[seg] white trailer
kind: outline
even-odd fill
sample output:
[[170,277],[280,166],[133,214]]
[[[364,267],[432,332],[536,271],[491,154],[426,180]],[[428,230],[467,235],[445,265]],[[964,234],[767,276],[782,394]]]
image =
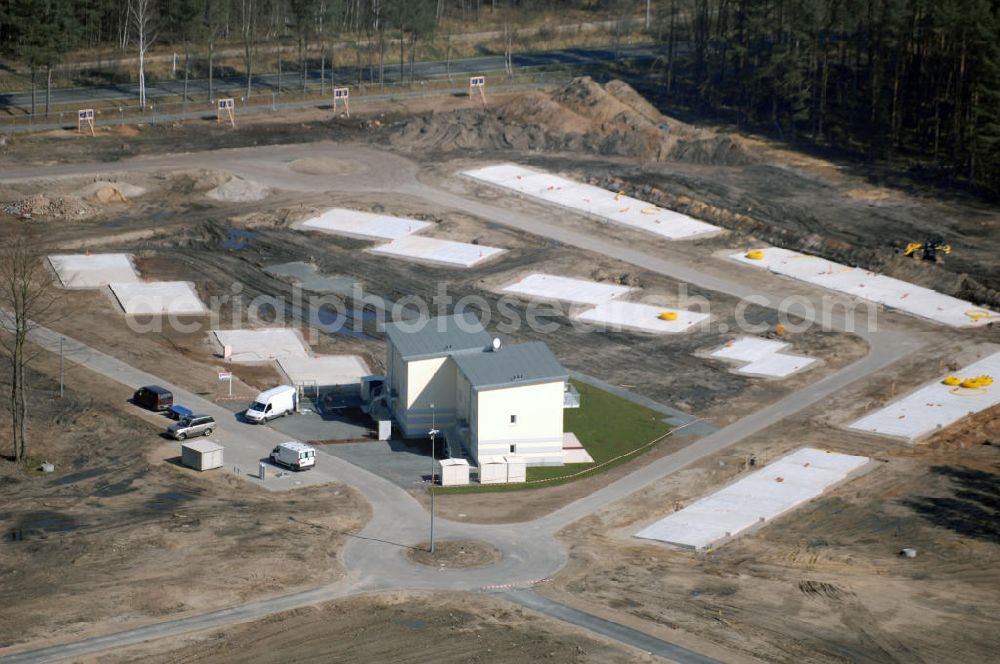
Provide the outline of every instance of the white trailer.
[[271,462],[297,471],[309,469],[315,466],[315,460],[316,450],[312,447],[306,444],[295,441],[289,441],[275,446],[269,455]]
[[246,419],[252,423],[263,424],[270,420],[295,412],[297,408],[298,394],[295,387],[288,385],[283,385],[261,392],[255,400],[247,409],[244,414]]

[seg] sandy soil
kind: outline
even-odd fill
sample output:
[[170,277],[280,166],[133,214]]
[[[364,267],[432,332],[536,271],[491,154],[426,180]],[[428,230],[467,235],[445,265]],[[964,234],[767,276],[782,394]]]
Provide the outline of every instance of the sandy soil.
[[527,663],[541,660],[561,664],[653,662],[655,658],[485,595],[413,593],[395,593],[354,598],[275,615],[261,621],[107,653],[84,661],[95,664],[113,664],[141,659],[152,664],[171,662],[225,663],[237,661],[256,664],[293,662],[377,662],[418,663],[432,661],[448,663],[487,662]]
[[[43,353],[35,362],[31,377],[33,423],[30,430],[32,458],[55,463],[55,475],[18,471],[6,462],[0,463],[0,579],[6,601],[0,611],[0,653],[29,641],[36,647],[59,639],[76,638],[240,603],[247,600],[336,580],[344,573],[336,555],[347,533],[358,530],[368,518],[368,503],[350,487],[337,483],[288,495],[266,493],[220,471],[199,473],[178,466],[178,444],[157,437],[164,419],[126,404],[128,389],[70,364],[66,375],[67,395],[59,401],[57,383],[48,376],[58,371],[58,358]],[[0,413],[0,449],[9,450],[7,417]],[[288,561],[308,561],[311,573],[305,580]]]
[[[1000,445],[1000,408],[995,408],[920,447],[893,447],[839,430],[815,426],[808,415],[772,428],[717,457],[687,469],[613,507],[571,526],[560,534],[570,551],[571,563],[543,593],[578,605],[628,615],[639,627],[666,636],[679,631],[767,661],[981,661],[992,658],[1000,643],[990,624],[998,606],[1000,545],[996,509],[1000,486],[996,443]],[[745,460],[751,453],[764,462],[805,444],[874,456],[882,462],[874,471],[846,484],[772,524],[705,554],[682,551],[632,538],[639,528],[731,480],[745,469]],[[917,548],[916,560],[899,556],[902,547]]]

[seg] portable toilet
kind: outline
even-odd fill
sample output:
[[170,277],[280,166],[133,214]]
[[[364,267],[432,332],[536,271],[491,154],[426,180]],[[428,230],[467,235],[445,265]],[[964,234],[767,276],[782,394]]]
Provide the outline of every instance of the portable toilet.
[[506,462],[502,456],[484,456],[479,458],[479,474],[480,484],[499,484],[507,482],[507,475]]
[[526,481],[526,461],[525,457],[517,455],[507,455],[503,457],[506,463],[507,469],[507,483],[522,483]]
[[469,463],[464,459],[444,459],[440,461],[440,468],[441,486],[463,486],[469,484]]
[[223,447],[208,440],[203,439],[198,441],[186,442],[181,446],[182,454],[182,465],[201,471],[223,467]]

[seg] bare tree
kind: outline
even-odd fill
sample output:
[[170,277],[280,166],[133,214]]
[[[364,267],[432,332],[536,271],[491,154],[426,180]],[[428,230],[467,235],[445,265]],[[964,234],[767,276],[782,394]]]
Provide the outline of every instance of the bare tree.
[[145,56],[155,39],[155,35],[153,31],[153,25],[155,9],[155,0],[128,0],[128,10],[129,22],[134,31],[133,41],[138,51],[138,70],[140,105],[144,108],[147,102],[145,80]]
[[24,229],[7,237],[0,251],[0,282],[2,286],[0,293],[0,347],[8,354],[11,370],[11,381],[9,395],[9,411],[11,418],[14,461],[23,462],[27,456],[27,427],[28,405],[26,368],[34,357],[29,351],[27,345],[29,335],[36,325],[49,311],[54,303],[54,292],[51,274],[45,265],[38,245]]
[[[253,62],[257,47],[258,32],[259,6],[257,0],[240,0],[239,7],[240,28],[244,54],[244,60],[246,71],[246,98],[248,102],[252,91]],[[280,49],[279,51],[279,65],[280,63]]]

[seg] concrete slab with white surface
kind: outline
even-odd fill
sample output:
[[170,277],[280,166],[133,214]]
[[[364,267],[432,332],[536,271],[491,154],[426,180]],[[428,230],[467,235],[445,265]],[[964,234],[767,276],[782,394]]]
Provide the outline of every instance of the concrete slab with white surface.
[[631,227],[672,240],[689,239],[714,235],[723,231],[719,227],[697,220],[687,215],[664,209],[647,202],[594,186],[580,183],[558,176],[512,164],[501,164],[463,172],[467,177],[515,191],[523,195],[596,217],[604,221]]
[[993,378],[993,384],[975,388],[964,388],[960,386],[950,386],[943,383],[944,375],[932,382],[880,409],[855,421],[848,426],[852,429],[901,439],[911,442],[916,442],[970,415],[1000,404],[1000,351],[952,373],[962,379],[985,375]]
[[564,432],[563,437],[564,464],[587,463],[594,463],[593,459],[573,432]]
[[277,358],[278,366],[288,379],[291,384],[298,385],[304,384],[313,385],[319,388],[341,385],[360,384],[362,376],[368,376],[371,372],[362,358],[354,355],[323,355],[312,357],[291,357]]
[[108,254],[86,254],[52,255],[48,256],[49,262],[59,279],[63,288],[99,288],[112,283],[132,283],[141,282],[140,276],[134,267],[129,254],[119,253]]
[[370,248],[368,251],[378,254],[454,267],[471,267],[496,257],[503,253],[504,249],[467,243],[417,236],[405,236],[385,244]]
[[1000,314],[974,305],[969,302],[900,280],[858,268],[853,268],[818,257],[780,248],[771,247],[729,256],[739,262],[848,295],[873,302],[953,327],[977,327],[1000,321]]
[[433,224],[427,222],[342,208],[333,208],[316,217],[306,220],[295,225],[299,230],[310,230],[349,237],[373,240],[394,240],[420,231]]
[[601,304],[611,299],[623,296],[631,291],[630,287],[616,284],[597,282],[540,273],[532,273],[516,282],[502,288],[502,292],[525,296],[534,299],[569,302],[583,304]]
[[806,368],[815,363],[815,358],[784,352],[790,343],[750,336],[742,336],[707,354],[711,358],[724,360],[742,365],[735,369],[736,373],[774,378],[783,378]]
[[129,315],[159,315],[166,314],[189,315],[201,315],[209,312],[199,297],[192,283],[188,282],[164,282],[114,283],[109,284],[110,290],[124,312]]
[[227,345],[231,350],[231,361],[238,363],[261,362],[286,358],[306,358],[310,357],[297,330],[286,328],[266,328],[251,330],[213,330],[211,334],[217,343],[219,352]]
[[[590,322],[608,329],[627,329],[658,334],[673,334],[685,332],[709,318],[709,314],[633,302],[609,301],[574,316],[579,320]],[[667,311],[677,317],[669,321],[659,317]]]
[[803,448],[741,478],[729,485],[652,524],[636,533],[637,538],[655,540],[683,548],[704,549],[714,547],[749,529],[770,521],[818,496],[833,486],[850,478],[871,463],[868,457],[829,452],[812,448]]

